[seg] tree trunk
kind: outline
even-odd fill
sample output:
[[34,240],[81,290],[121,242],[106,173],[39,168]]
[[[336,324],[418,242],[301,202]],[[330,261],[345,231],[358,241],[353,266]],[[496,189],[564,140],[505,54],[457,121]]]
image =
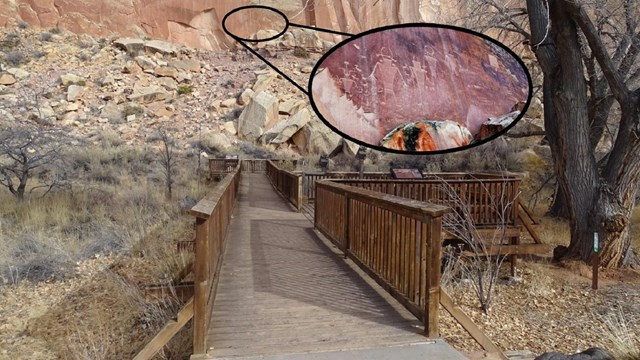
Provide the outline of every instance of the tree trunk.
[[562,189],[559,185],[556,185],[556,188],[552,202],[552,203],[547,214],[550,216],[555,217],[566,219],[569,219],[569,213],[566,198]]

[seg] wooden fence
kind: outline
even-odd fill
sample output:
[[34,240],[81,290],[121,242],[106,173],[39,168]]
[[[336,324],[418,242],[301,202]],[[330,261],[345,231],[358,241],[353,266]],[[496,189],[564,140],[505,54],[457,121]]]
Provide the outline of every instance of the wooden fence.
[[274,187],[281,194],[291,203],[296,207],[298,211],[301,209],[303,201],[302,196],[302,175],[280,169],[273,161],[268,160],[266,164],[266,174]]
[[258,172],[265,172],[266,170],[267,163],[267,159],[244,159],[241,161],[242,167],[242,171],[245,172],[249,172],[253,173]]
[[517,215],[516,210],[518,202],[520,178],[512,175],[482,174],[455,174],[440,173],[442,174],[428,174],[431,178],[416,180],[335,180],[340,183],[410,199],[448,206],[459,212],[464,210],[464,214],[469,215],[475,226],[480,227],[511,226],[516,224]]
[[439,337],[438,315],[440,291],[441,245],[442,215],[451,210],[443,206],[423,203],[326,180],[316,182],[315,227],[326,236],[348,256],[415,315],[424,322],[426,335],[430,337]]
[[206,340],[207,332],[211,318],[211,311],[215,295],[224,249],[224,240],[236,200],[241,178],[242,166],[236,162],[236,166],[232,173],[225,177],[215,190],[194,206],[190,213],[196,217],[196,228],[194,274],[193,327],[193,349],[195,355],[205,353],[207,347]]
[[236,159],[221,159],[209,158],[209,172],[210,178],[220,174],[224,174],[232,172],[238,167],[240,160]]
[[[358,172],[302,172],[303,179],[302,183],[303,189],[303,196],[310,200],[315,199],[315,182],[324,179],[359,179],[360,173]],[[386,179],[390,177],[390,173],[386,172],[367,172],[363,174],[363,179]]]

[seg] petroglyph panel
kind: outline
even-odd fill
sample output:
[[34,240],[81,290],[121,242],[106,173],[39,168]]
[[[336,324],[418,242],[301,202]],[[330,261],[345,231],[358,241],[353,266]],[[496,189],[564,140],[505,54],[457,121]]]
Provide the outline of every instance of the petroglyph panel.
[[[376,146],[385,145],[394,132],[408,124],[429,121],[429,131],[434,144],[467,145],[475,141],[467,139],[469,133],[476,138],[485,122],[511,112],[515,103],[528,100],[529,90],[528,74],[519,59],[493,41],[453,28],[425,26],[387,28],[352,38],[340,44],[322,58],[316,67],[311,83],[311,96],[317,111],[334,129],[356,140]],[[461,126],[464,130],[438,132],[432,121],[453,121]],[[440,137],[461,137],[453,139],[436,139]],[[450,123],[443,123],[443,128],[450,128]],[[434,150],[443,150],[447,148],[438,147]]]

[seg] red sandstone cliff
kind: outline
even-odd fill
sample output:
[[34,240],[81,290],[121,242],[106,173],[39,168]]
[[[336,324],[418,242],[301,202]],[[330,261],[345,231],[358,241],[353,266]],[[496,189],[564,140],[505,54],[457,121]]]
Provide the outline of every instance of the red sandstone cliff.
[[[211,49],[225,48],[231,44],[222,31],[220,22],[226,13],[237,7],[258,2],[254,0],[49,0],[0,0],[0,26],[11,25],[21,20],[33,26],[45,28],[59,27],[73,32],[104,36],[111,34],[160,38],[198,48]],[[374,2],[366,0],[272,0],[259,3],[277,8],[288,14],[292,22],[315,25],[319,27],[354,33],[389,24],[423,21],[432,22],[449,22],[457,17],[454,7],[438,0],[387,0]],[[238,16],[234,27],[248,33],[253,33],[268,27],[268,23],[257,21],[244,21]]]

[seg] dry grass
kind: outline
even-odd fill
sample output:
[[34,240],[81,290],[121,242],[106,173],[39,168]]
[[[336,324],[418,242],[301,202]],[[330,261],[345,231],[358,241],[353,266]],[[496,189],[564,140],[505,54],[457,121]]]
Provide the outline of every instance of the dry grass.
[[636,360],[640,358],[640,334],[636,333],[632,330],[631,324],[627,321],[626,316],[623,310],[613,308],[610,312],[603,316],[601,318],[607,329],[605,336],[613,346],[609,349],[618,360]]
[[[175,186],[175,197],[169,201],[165,200],[163,184],[155,181],[153,175],[157,168],[153,154],[144,149],[127,148],[106,133],[100,146],[86,148],[71,158],[78,176],[71,191],[62,191],[18,204],[10,193],[0,189],[0,238],[4,246],[0,247],[0,293],[23,287],[25,293],[44,292],[46,296],[30,299],[38,311],[20,315],[14,310],[0,311],[0,322],[21,323],[28,321],[26,328],[8,327],[0,334],[0,345],[10,340],[6,336],[25,339],[23,343],[12,340],[11,354],[15,358],[32,357],[29,344],[43,344],[45,350],[36,358],[97,359],[130,358],[177,312],[180,305],[175,299],[167,298],[159,302],[145,299],[142,285],[167,283],[192,260],[192,255],[176,252],[175,241],[188,240],[193,236],[193,218],[180,208],[179,200],[187,196],[198,199],[209,189],[194,174],[196,165],[183,160],[180,164]],[[174,349],[164,351],[158,358],[184,358],[190,347],[189,334],[182,332],[173,343]],[[12,305],[5,309],[20,309],[25,299],[0,296],[0,303]],[[54,302],[47,301],[50,283],[64,291],[64,295]]]

